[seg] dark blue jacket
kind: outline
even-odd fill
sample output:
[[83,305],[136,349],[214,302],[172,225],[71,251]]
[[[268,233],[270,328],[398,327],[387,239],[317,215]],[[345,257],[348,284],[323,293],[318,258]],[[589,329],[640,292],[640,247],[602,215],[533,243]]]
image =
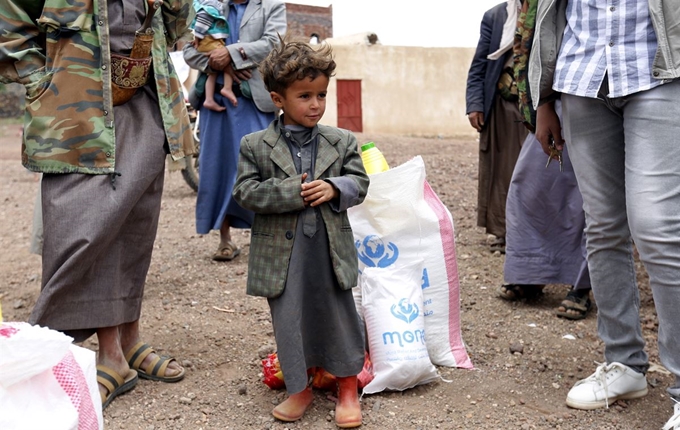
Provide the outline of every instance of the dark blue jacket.
[[507,18],[507,3],[503,2],[485,12],[480,27],[480,38],[469,70],[466,91],[466,114],[473,112],[483,112],[486,127],[497,91],[497,86],[504,64],[512,53],[512,48],[502,57],[497,60],[488,60],[487,55],[494,52],[499,48],[504,24]]

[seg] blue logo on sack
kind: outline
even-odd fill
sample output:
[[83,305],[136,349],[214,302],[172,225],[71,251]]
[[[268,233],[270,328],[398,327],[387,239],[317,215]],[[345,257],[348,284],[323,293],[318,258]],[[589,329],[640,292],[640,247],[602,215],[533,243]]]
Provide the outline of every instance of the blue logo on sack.
[[[382,340],[384,345],[397,345],[402,348],[406,345],[417,343],[415,344],[425,345],[425,332],[421,329],[417,329],[412,331],[408,330],[401,332],[396,331],[382,333]],[[391,312],[393,316],[400,320],[404,321],[409,324],[417,318],[419,314],[419,309],[417,305],[408,302],[406,298],[402,298],[398,303],[391,306]]]
[[391,306],[391,312],[393,316],[409,324],[416,319],[419,313],[419,309],[417,305],[409,303],[406,298],[402,298],[398,303]]
[[431,286],[429,281],[429,277],[428,273],[427,268],[423,268],[422,281],[421,285],[421,289],[423,290]]
[[399,251],[396,245],[390,241],[386,247],[381,238],[375,235],[370,235],[365,237],[363,241],[356,240],[355,245],[357,247],[359,260],[368,267],[375,267],[384,268],[394,263],[397,259],[399,255]]

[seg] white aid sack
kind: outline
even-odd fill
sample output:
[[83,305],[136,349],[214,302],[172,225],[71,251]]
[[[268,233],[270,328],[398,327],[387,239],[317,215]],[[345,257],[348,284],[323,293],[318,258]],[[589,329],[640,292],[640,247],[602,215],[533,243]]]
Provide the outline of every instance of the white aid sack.
[[421,263],[410,266],[379,268],[366,268],[361,277],[362,305],[368,336],[370,358],[373,364],[374,379],[362,389],[364,394],[371,394],[387,390],[405,390],[415,386],[431,382],[439,378],[436,368],[431,362],[426,344],[426,331],[422,309],[423,298],[420,283]]
[[[424,298],[423,308],[429,356],[433,364],[450,367],[473,368],[462,339],[460,324],[460,289],[457,267],[453,220],[451,214],[426,181],[424,161],[418,156],[405,163],[384,172],[369,175],[370,183],[367,196],[363,203],[348,210],[359,258],[360,279],[367,268],[407,267],[421,260],[425,262],[419,276]],[[355,301],[359,310],[363,298],[355,291]]]
[[72,344],[72,338],[53,330],[20,322],[8,322],[0,324],[0,429],[43,430],[94,430],[103,429],[103,421],[101,403],[96,377],[96,361],[94,352]]

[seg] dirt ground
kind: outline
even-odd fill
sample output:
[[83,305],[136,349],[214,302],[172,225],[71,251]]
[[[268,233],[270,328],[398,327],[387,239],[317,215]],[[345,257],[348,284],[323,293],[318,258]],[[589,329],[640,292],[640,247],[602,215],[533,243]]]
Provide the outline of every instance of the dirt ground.
[[[364,429],[642,429],[661,429],[673,410],[664,389],[673,381],[661,370],[648,373],[649,393],[644,399],[617,402],[608,409],[585,412],[566,408],[565,397],[573,383],[594,371],[595,363],[603,360],[603,346],[596,334],[596,308],[580,323],[557,318],[553,313],[569,287],[562,285],[548,285],[542,298],[530,303],[510,303],[497,298],[496,290],[503,280],[503,255],[489,253],[486,233],[476,225],[477,144],[474,138],[434,139],[402,136],[357,134],[360,142],[374,140],[393,167],[419,154],[425,159],[428,181],[454,216],[460,284],[462,334],[475,369],[437,368],[444,380],[401,392],[387,392],[363,397]],[[141,380],[133,391],[115,400],[104,413],[106,429],[333,429],[334,399],[326,392],[317,392],[315,403],[299,423],[275,422],[269,411],[286,396],[283,391],[272,391],[262,383],[261,358],[275,349],[267,301],[245,295],[249,231],[237,231],[233,237],[245,252],[231,263],[215,263],[209,258],[218,242],[218,234],[196,235],[194,225],[195,194],[184,182],[179,172],[167,173],[159,230],[146,288],[142,322],[144,339],[163,353],[175,356],[189,369],[186,379],[174,385]],[[0,233],[0,274],[0,297],[5,320],[26,321],[40,291],[40,257],[29,253],[33,208],[38,178],[20,165],[20,126],[0,122],[0,216],[5,226]],[[643,329],[652,364],[658,364],[656,315],[645,275],[640,273]],[[510,345],[522,346],[523,352],[510,353]],[[83,345],[96,350],[95,337]]]

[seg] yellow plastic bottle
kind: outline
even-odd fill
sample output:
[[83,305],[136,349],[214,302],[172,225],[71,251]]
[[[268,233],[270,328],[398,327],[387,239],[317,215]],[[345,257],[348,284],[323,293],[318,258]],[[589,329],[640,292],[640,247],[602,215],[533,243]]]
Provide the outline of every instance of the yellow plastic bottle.
[[364,166],[367,173],[371,174],[383,172],[389,170],[389,166],[385,158],[379,149],[375,146],[374,142],[369,142],[361,146],[361,155]]

